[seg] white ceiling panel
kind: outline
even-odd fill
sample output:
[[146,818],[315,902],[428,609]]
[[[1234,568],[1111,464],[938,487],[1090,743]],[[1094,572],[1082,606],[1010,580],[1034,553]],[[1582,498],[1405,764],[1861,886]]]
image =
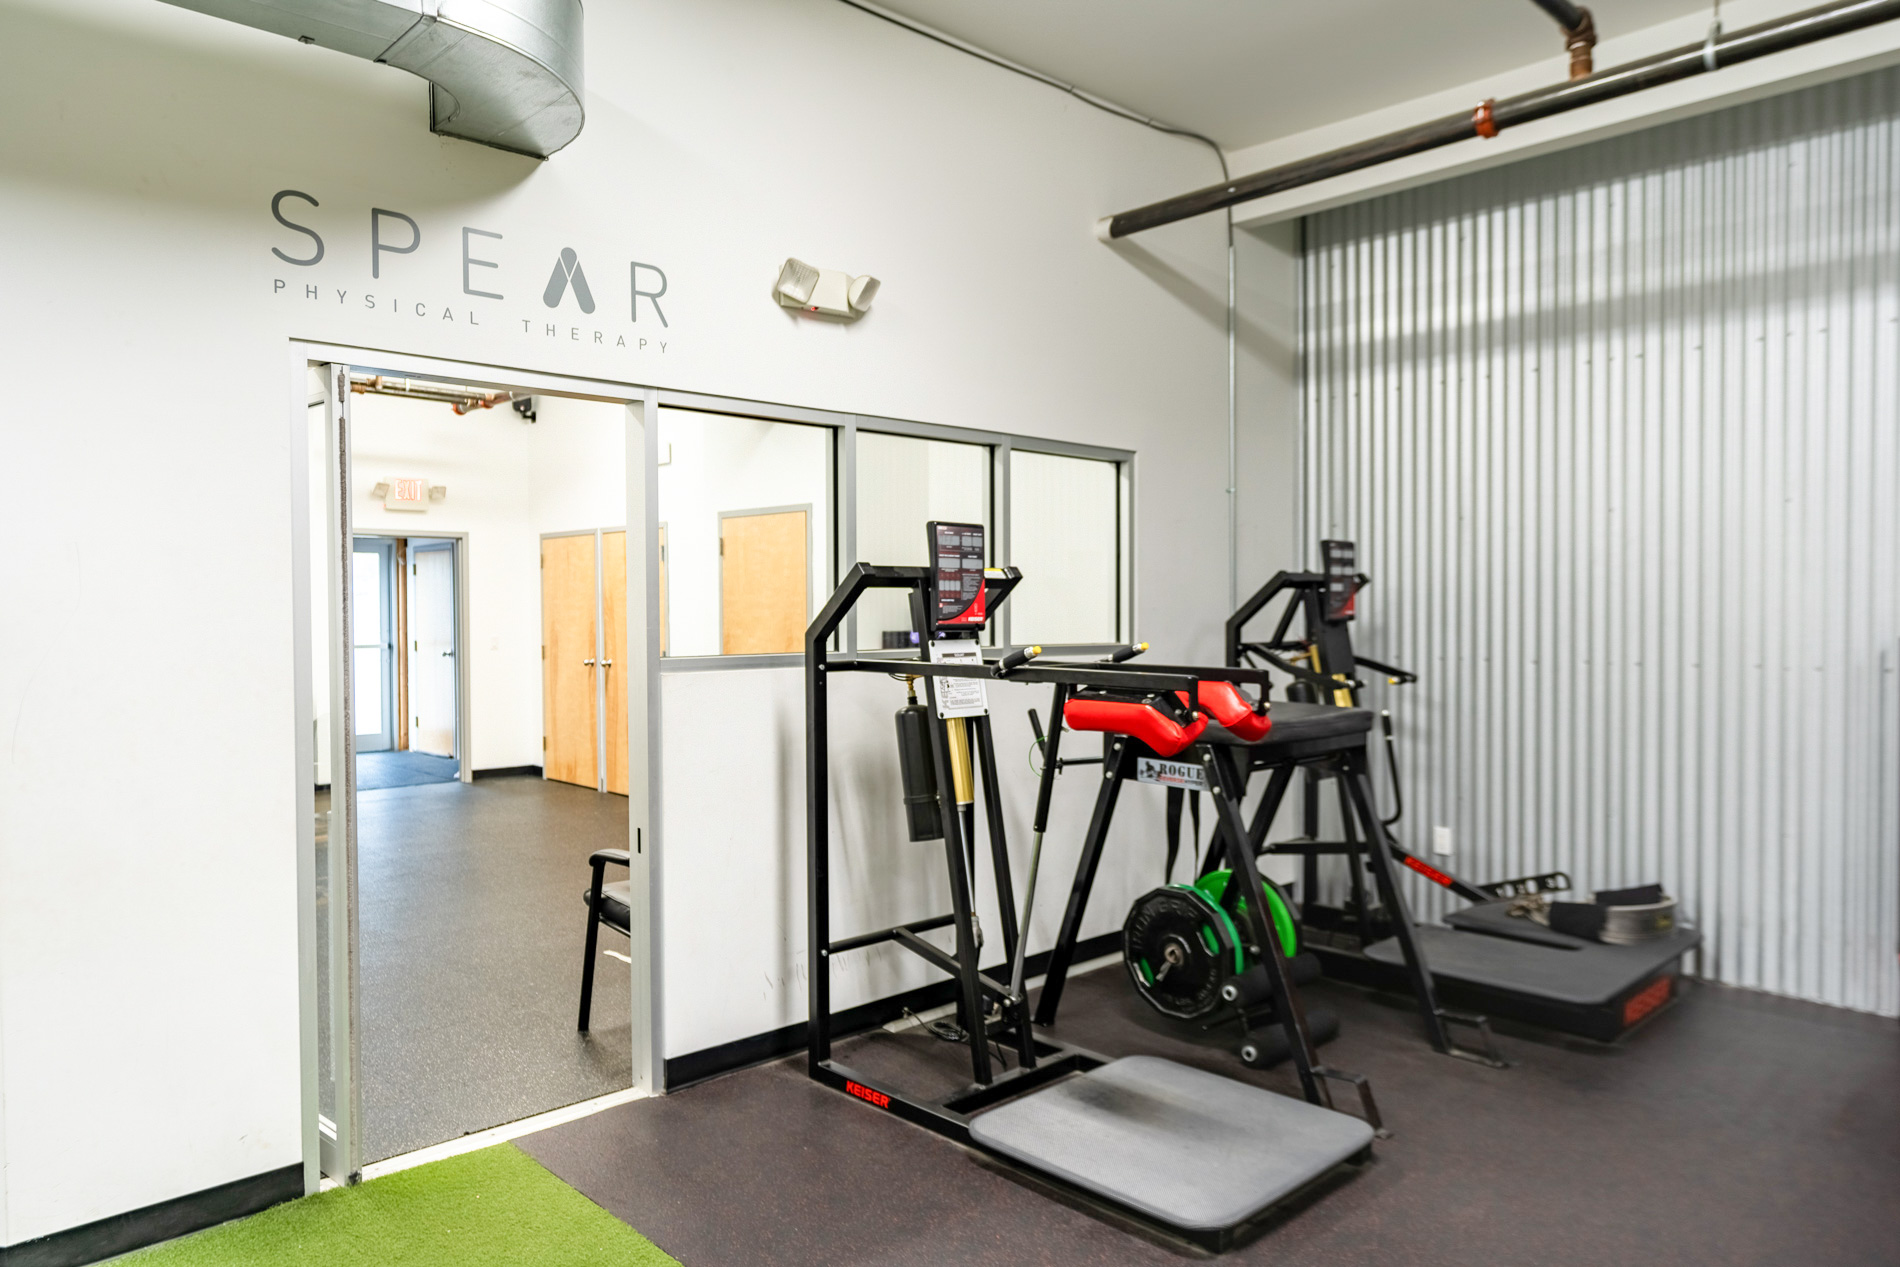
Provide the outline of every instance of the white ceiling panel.
[[[1400,3],[1396,0],[1334,0],[1312,4],[1193,0],[881,0],[884,7],[1158,119],[1206,133],[1231,151],[1352,117],[1549,58],[1553,79],[1562,77],[1567,63],[1560,30],[1531,0],[1442,0],[1438,3]],[[1596,0],[1590,6],[1604,38],[1710,9],[1709,0]]]

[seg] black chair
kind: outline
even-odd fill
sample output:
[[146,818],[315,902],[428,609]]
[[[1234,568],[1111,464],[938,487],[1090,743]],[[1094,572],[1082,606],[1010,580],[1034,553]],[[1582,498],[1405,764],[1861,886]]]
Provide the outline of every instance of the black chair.
[[584,956],[578,1029],[584,1033],[589,1029],[592,992],[599,926],[604,922],[613,930],[630,937],[631,881],[625,880],[609,884],[603,883],[605,867],[610,862],[625,867],[629,866],[630,856],[627,850],[607,848],[595,851],[591,856],[592,880],[583,896],[589,912]]

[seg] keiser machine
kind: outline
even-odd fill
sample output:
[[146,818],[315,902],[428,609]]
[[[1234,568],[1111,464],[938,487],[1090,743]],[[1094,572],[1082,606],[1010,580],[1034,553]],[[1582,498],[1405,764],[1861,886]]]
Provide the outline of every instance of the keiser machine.
[[[1700,944],[1700,932],[1679,925],[1674,904],[1657,885],[1596,893],[1588,904],[1551,900],[1573,886],[1563,871],[1475,885],[1403,849],[1390,834],[1404,807],[1389,714],[1381,717],[1394,803],[1393,813],[1369,826],[1365,816],[1342,812],[1346,840],[1319,840],[1322,789],[1332,771],[1310,768],[1303,789],[1301,838],[1264,846],[1266,852],[1303,856],[1300,929],[1329,974],[1385,986],[1434,984],[1447,1000],[1489,1013],[1602,1041],[1615,1041],[1673,999],[1683,956]],[[1360,702],[1362,668],[1385,676],[1392,686],[1414,683],[1415,674],[1355,653],[1350,635],[1359,594],[1370,579],[1358,572],[1353,542],[1322,541],[1324,572],[1280,572],[1239,608],[1226,623],[1227,664],[1270,666],[1294,678],[1287,695],[1355,709]],[[1473,904],[1446,916],[1445,924],[1413,925],[1403,907],[1375,900],[1363,882],[1374,835],[1403,867]],[[1345,857],[1349,893],[1339,906],[1319,902],[1319,858]],[[1244,626],[1280,598],[1286,600],[1271,637],[1247,642]],[[1280,803],[1272,797],[1257,809],[1252,838],[1262,843]]]
[[[1247,850],[1235,803],[1220,822],[1236,858],[1234,883],[1249,897],[1237,935],[1256,948],[1278,1002],[1272,1011],[1301,1078],[1302,1100],[1152,1056],[1112,1059],[1039,1034],[1030,1019],[1022,936],[1033,907],[1046,795],[1022,906],[1015,901],[986,696],[991,682],[1041,683],[1096,704],[1096,729],[1205,727],[1207,720],[1183,704],[1213,686],[1264,678],[1253,670],[1133,668],[1040,660],[1034,647],[986,658],[980,633],[1022,578],[1011,568],[985,569],[981,526],[933,522],[928,527],[933,563],[927,567],[853,566],[805,636],[810,987],[809,1076],[866,1104],[1012,1162],[1089,1202],[1101,1203],[1218,1251],[1257,1216],[1346,1163],[1369,1158],[1375,1127],[1332,1108],[1327,1080],[1342,1077],[1316,1064],[1281,939],[1267,912],[1275,909]],[[952,910],[883,929],[833,937],[830,898],[829,680],[841,671],[887,674],[913,681],[913,697],[896,718],[911,840],[941,842]],[[834,957],[886,942],[902,946],[954,979],[972,1080],[948,1097],[926,1098],[841,1062],[832,1051],[831,964]],[[907,590],[921,658],[832,654],[832,638],[854,605],[871,589]],[[1004,963],[984,969],[975,912],[977,806],[980,799]],[[924,939],[947,929],[953,948]],[[1130,761],[1145,747],[1124,734]]]

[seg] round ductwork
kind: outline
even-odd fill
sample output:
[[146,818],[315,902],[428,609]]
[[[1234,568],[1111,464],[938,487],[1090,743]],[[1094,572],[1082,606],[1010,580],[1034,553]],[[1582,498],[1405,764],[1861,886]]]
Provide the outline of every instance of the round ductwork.
[[295,0],[165,0],[176,5],[410,71],[431,84],[431,129],[436,132],[543,159],[572,142],[583,126],[583,11],[578,0]]

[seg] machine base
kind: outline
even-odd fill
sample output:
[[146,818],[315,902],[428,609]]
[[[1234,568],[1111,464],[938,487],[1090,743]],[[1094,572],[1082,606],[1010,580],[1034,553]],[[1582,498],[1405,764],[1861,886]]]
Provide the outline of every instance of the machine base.
[[[1419,947],[1444,1003],[1610,1043],[1674,1000],[1682,957],[1701,943],[1700,933],[1688,929],[1633,946],[1583,943],[1574,948],[1561,948],[1436,925],[1420,925],[1416,930]],[[1363,958],[1383,984],[1402,984],[1403,958],[1395,938],[1368,945]],[[1321,953],[1330,973],[1336,956]]]
[[968,1128],[973,1143],[1145,1217],[1201,1243],[1222,1247],[1235,1230],[1345,1162],[1366,1154],[1375,1136],[1370,1125],[1357,1118],[1156,1057],[1125,1057],[977,1115]]

